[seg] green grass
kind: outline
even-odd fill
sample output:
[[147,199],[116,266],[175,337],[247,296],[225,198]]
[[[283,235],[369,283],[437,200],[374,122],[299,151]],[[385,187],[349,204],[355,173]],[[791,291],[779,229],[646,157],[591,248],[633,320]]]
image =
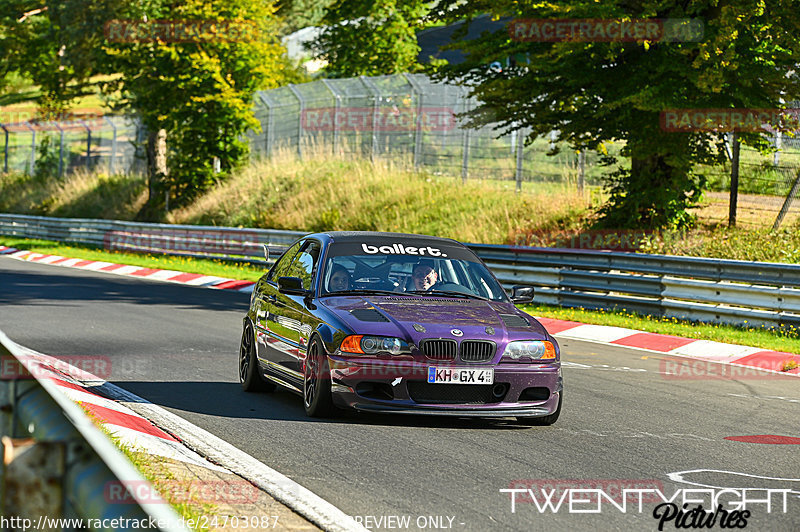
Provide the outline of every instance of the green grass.
[[547,305],[535,304],[521,307],[525,311],[535,316],[580,322],[589,324],[621,327],[655,333],[757,347],[765,349],[794,353],[800,353],[800,329],[791,326],[783,329],[749,328],[684,321],[673,318],[662,318],[621,311],[588,310],[581,308],[566,308]]
[[25,239],[0,235],[0,245],[41,253],[67,257],[109,262],[152,268],[202,274],[241,280],[257,281],[265,272],[265,268],[253,265],[241,264],[209,259],[198,259],[165,255],[143,254],[109,251],[96,247],[32,239]]
[[[744,328],[722,325],[696,323],[669,318],[650,317],[626,312],[589,310],[541,305],[523,306],[525,311],[536,316],[575,321],[592,324],[616,326],[657,333],[758,347],[773,350],[800,353],[800,330],[793,328],[774,330],[759,328]],[[206,260],[158,255],[142,255],[127,253],[111,252],[96,248],[38,240],[15,238],[0,235],[0,244],[32,251],[69,257],[120,263],[146,267],[175,270],[245,280],[256,281],[267,270],[260,267],[236,264],[213,260]]]
[[[148,482],[154,486],[159,493],[185,522],[204,523],[202,517],[215,514],[215,507],[210,504],[194,504],[176,500],[174,495],[177,491],[174,485],[167,486],[167,482],[175,482],[175,476],[165,464],[165,459],[159,456],[140,451],[125,443],[113,432],[108,429],[103,425],[103,421],[95,417],[92,412],[84,408],[85,412],[99,430],[105,434]],[[210,529],[204,526],[197,526],[189,529],[199,532],[204,532]],[[191,481],[186,481],[187,489],[191,486]]]

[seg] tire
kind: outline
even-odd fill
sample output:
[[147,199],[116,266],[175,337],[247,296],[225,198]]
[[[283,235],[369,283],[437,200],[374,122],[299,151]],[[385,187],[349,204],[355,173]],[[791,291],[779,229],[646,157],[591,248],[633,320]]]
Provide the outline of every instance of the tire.
[[239,364],[239,380],[243,390],[246,392],[271,392],[275,390],[275,384],[264,379],[258,370],[258,366],[252,325],[248,321],[243,329],[242,337],[240,345]]
[[307,416],[322,418],[329,417],[333,414],[334,410],[331,394],[331,380],[329,367],[323,344],[318,337],[314,337],[309,346],[303,370],[303,401]]
[[555,423],[558,419],[560,415],[561,407],[563,400],[563,390],[559,396],[559,400],[557,408],[552,414],[538,417],[517,417],[517,421],[522,424],[532,426],[549,426]]

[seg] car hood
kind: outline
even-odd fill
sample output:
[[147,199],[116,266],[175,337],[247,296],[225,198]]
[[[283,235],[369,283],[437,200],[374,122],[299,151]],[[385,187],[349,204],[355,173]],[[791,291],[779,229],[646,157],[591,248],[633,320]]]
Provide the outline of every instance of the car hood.
[[[424,338],[440,338],[487,339],[498,343],[518,339],[547,339],[547,332],[536,320],[516,308],[512,303],[471,299],[424,296],[335,296],[324,299],[322,303],[355,333],[402,337],[415,343]],[[453,329],[459,329],[462,334],[453,334]]]

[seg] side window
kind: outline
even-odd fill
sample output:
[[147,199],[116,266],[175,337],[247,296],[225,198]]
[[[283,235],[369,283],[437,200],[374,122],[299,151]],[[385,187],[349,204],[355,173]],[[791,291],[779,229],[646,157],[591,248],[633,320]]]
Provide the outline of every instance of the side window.
[[277,282],[278,277],[290,275],[287,272],[291,265],[292,261],[300,247],[304,242],[300,241],[294,245],[281,256],[276,264],[274,265],[267,278],[267,282]]
[[320,244],[310,239],[301,249],[292,262],[285,275],[300,278],[303,283],[303,288],[308,290],[312,287],[314,270],[318,260],[320,252]]

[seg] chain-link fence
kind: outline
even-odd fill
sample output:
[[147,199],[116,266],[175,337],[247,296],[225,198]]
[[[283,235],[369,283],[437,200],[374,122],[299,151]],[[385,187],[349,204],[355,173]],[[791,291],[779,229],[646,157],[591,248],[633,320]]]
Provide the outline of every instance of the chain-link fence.
[[85,169],[89,171],[101,170],[110,173],[135,173],[143,170],[143,130],[135,118],[119,116],[101,116],[78,120],[43,122],[32,121],[7,124],[0,123],[0,132],[3,136],[3,171],[64,176],[78,169]]
[[[778,149],[774,153],[762,154],[752,148],[743,145],[740,150],[737,207],[737,225],[748,227],[777,227],[782,224],[791,225],[800,222],[800,201],[795,201],[798,191],[800,171],[800,139],[779,134],[770,138],[773,146]],[[729,219],[732,166],[729,162],[725,165],[705,169],[708,181],[702,214],[705,219],[715,222],[725,222]],[[732,160],[732,137],[728,134],[728,160]],[[795,202],[788,201],[792,195]]]
[[[563,144],[555,144],[555,132],[526,146],[522,141],[528,132],[524,129],[503,135],[491,124],[478,129],[467,128],[459,115],[476,107],[477,101],[469,97],[466,87],[433,82],[429,77],[419,74],[322,80],[260,92],[256,95],[255,112],[262,125],[262,132],[251,135],[251,154],[267,158],[280,149],[294,150],[300,158],[321,147],[342,153],[396,160],[427,169],[435,174],[471,179],[515,181],[518,190],[526,183],[554,183],[577,187],[602,185],[601,175],[609,169],[600,165],[600,156],[594,151],[576,152]],[[773,222],[779,214],[800,170],[800,139],[773,137],[773,143],[780,151],[766,156],[742,146],[739,177],[739,224],[746,226],[763,226]],[[728,216],[731,165],[706,169],[709,185],[700,216],[706,220],[725,222]],[[785,222],[800,220],[800,206],[796,204],[786,211]],[[623,143],[607,143],[603,146],[609,155],[618,155]],[[619,158],[621,164],[631,164],[624,158]]]
[[[601,175],[609,169],[600,165],[599,155],[594,151],[577,152],[555,141],[555,132],[525,146],[526,129],[502,134],[491,124],[475,129],[467,127],[461,114],[476,107],[478,101],[468,97],[467,87],[435,82],[421,73],[344,79],[326,79],[259,92],[255,95],[254,110],[262,131],[249,133],[252,157],[270,157],[279,150],[291,150],[301,158],[320,150],[390,160],[412,167],[423,167],[433,174],[468,179],[496,180],[518,190],[526,186],[560,185],[551,190],[555,194],[567,187],[601,186]],[[4,134],[3,169],[7,172],[43,173],[62,176],[77,169],[98,170],[111,173],[144,172],[144,145],[146,135],[136,118],[114,116],[64,122],[0,124],[0,134]],[[742,146],[739,169],[738,224],[753,227],[772,226],[777,219],[788,225],[800,221],[800,202],[789,203],[785,199],[800,192],[800,138],[773,136],[776,153],[764,155]],[[703,169],[710,179],[700,217],[711,222],[725,222],[728,218],[731,165]],[[618,155],[623,143],[607,143],[603,146],[609,155]],[[619,163],[630,165],[624,157]]]
[[538,140],[531,145],[523,146],[524,131],[502,135],[490,125],[477,129],[467,128],[459,115],[475,107],[477,102],[468,96],[466,87],[434,82],[424,75],[403,74],[399,75],[322,80],[260,92],[256,95],[256,116],[262,123],[262,132],[251,135],[252,155],[268,157],[281,148],[295,150],[299,156],[318,147],[332,148],[336,152],[400,160],[418,167],[423,166],[435,174],[456,176],[465,179],[478,178],[516,181],[518,186],[524,181],[540,181],[581,184],[598,184],[599,171],[594,156],[565,149],[553,157],[546,154],[555,147],[550,138]]

